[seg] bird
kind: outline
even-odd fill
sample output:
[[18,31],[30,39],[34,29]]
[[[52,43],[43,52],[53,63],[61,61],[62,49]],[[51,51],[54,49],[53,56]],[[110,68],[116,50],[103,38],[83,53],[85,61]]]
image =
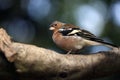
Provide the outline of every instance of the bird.
[[58,46],[66,51],[68,51],[68,55],[70,53],[77,53],[84,48],[88,46],[89,46],[103,45],[111,48],[115,48],[119,47],[115,45],[110,43],[106,42],[103,40],[95,36],[95,35],[88,31],[84,29],[82,29],[78,26],[77,26],[70,24],[65,23],[58,21],[54,21],[54,23],[53,21],[51,25],[50,23],[50,27],[49,30],[51,30],[53,32],[52,37],[54,43]]

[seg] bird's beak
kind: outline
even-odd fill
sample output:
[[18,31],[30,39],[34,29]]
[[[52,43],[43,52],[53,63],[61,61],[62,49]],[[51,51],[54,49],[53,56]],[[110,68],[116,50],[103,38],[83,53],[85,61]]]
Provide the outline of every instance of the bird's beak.
[[50,27],[49,30],[54,30],[55,28],[54,27]]

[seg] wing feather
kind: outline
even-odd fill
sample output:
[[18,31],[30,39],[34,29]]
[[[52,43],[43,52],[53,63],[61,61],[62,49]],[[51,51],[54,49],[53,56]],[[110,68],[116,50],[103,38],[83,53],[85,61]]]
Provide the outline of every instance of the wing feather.
[[71,36],[76,35],[89,40],[96,41],[100,42],[104,40],[98,38],[93,34],[86,30],[77,28],[73,28],[71,29],[64,29],[60,31],[59,32],[63,34],[65,36]]

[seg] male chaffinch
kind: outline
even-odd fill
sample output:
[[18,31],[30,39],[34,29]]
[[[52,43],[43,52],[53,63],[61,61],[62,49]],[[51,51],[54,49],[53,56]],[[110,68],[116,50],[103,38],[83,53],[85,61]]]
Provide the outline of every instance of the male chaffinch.
[[72,53],[77,52],[83,48],[88,46],[97,45],[103,45],[107,46],[111,48],[117,48],[117,46],[113,44],[105,42],[101,39],[98,38],[93,34],[86,30],[82,29],[81,29],[78,27],[71,24],[68,24],[57,21],[54,21],[50,26],[50,27],[49,29],[53,31],[53,37],[52,35],[53,40],[58,46],[67,51],[70,51],[67,53]]

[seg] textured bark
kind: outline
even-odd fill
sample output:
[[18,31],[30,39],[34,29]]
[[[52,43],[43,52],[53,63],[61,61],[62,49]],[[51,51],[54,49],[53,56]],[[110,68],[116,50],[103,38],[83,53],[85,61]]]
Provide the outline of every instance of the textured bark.
[[[7,59],[8,61],[6,64],[14,63],[16,71],[19,74],[20,78],[19,76],[20,80],[22,75],[23,78],[23,76],[30,77],[32,74],[32,77],[37,78],[43,80],[82,80],[88,80],[105,76],[111,75],[115,73],[119,73],[120,71],[120,50],[119,48],[115,48],[114,50],[104,52],[104,51],[92,54],[86,55],[81,55],[83,54],[78,55],[72,54],[61,54],[54,51],[48,49],[42,48],[32,45],[25,44],[13,42],[11,41],[9,36],[7,34],[3,29],[0,29],[0,48],[3,53]],[[0,67],[1,69],[2,67],[0,65]],[[4,64],[0,64],[2,65]]]

